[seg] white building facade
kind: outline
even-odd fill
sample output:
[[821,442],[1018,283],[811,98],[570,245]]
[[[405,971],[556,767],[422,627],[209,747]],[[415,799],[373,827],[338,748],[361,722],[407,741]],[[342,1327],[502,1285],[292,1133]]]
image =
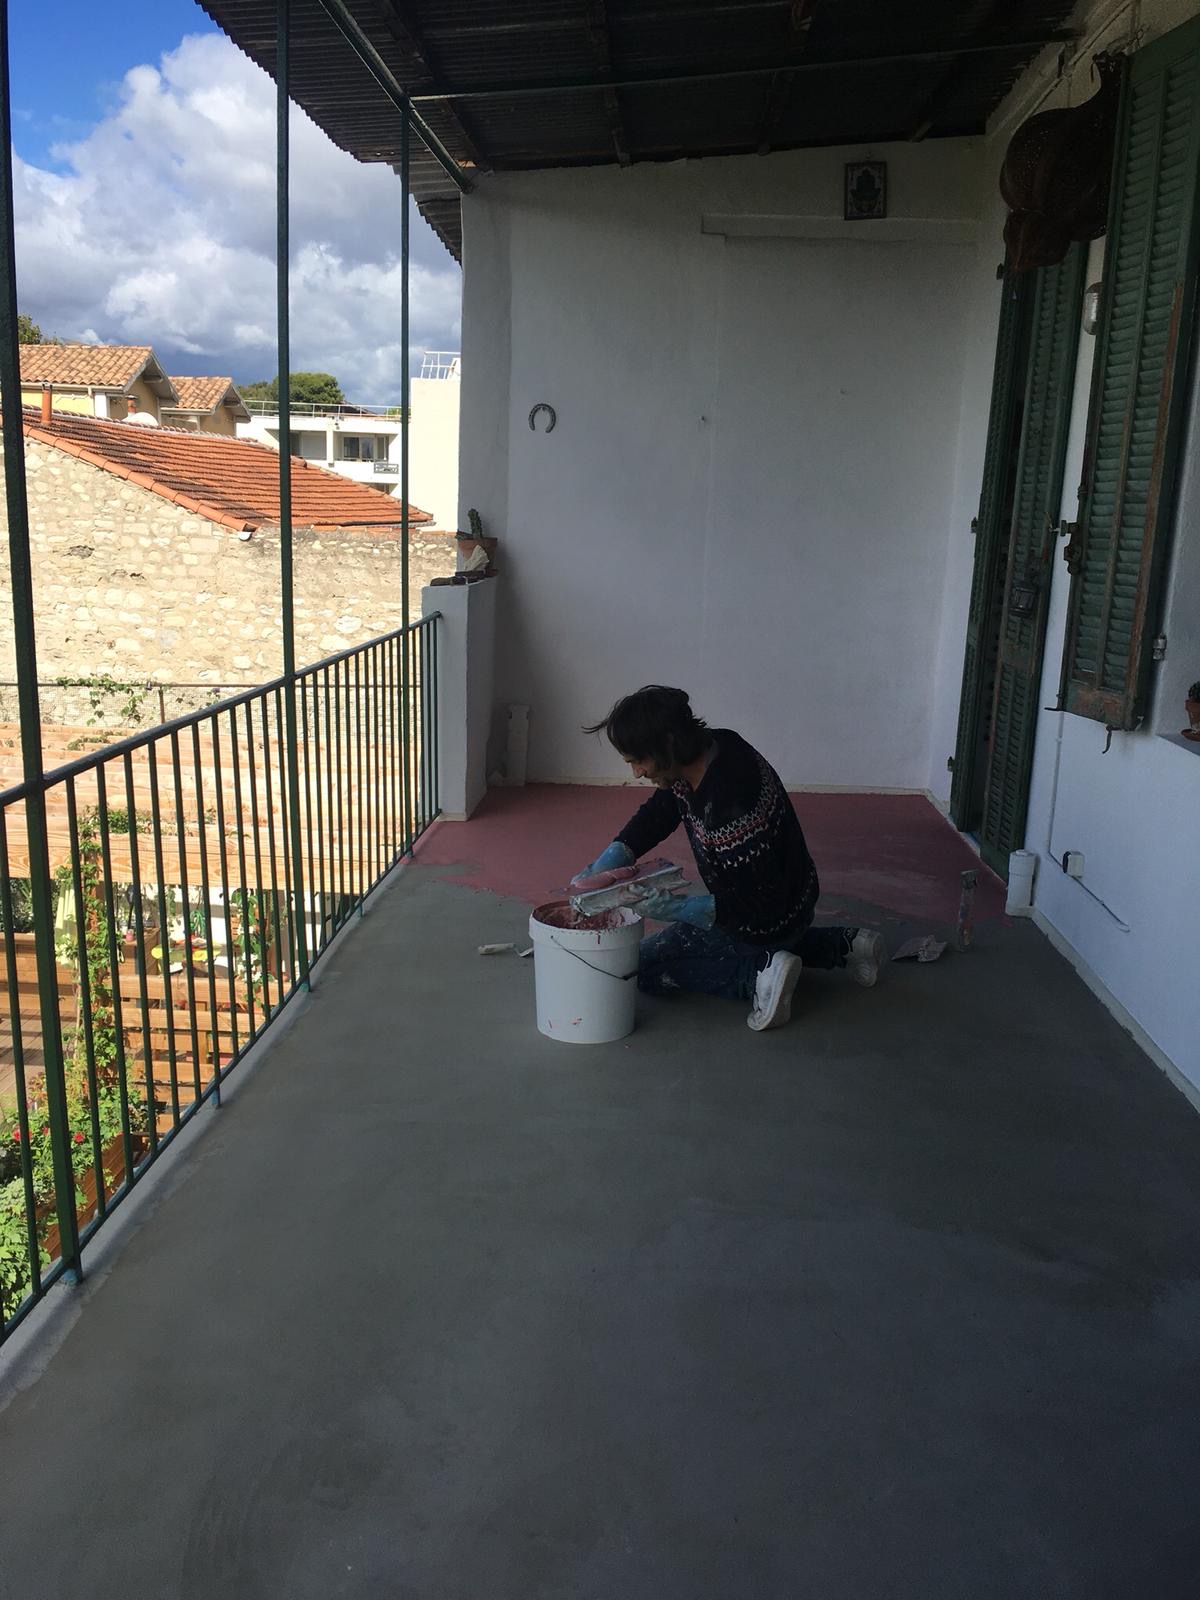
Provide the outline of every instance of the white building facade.
[[[453,529],[457,526],[459,397],[461,386],[461,362],[457,352],[425,352],[421,376],[410,381],[410,503],[430,512],[436,528]],[[401,445],[401,407],[319,406],[294,403],[290,411],[294,454],[396,497],[400,495]],[[279,448],[279,414],[266,403],[250,401],[251,419],[238,425],[238,436]]]

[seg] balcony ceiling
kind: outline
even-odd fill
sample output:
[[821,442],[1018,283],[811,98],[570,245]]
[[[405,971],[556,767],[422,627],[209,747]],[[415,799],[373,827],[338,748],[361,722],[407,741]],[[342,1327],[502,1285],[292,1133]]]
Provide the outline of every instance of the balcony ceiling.
[[[976,134],[1040,48],[1072,37],[1066,29],[1070,0],[691,0],[347,0],[349,11],[449,152],[470,173],[660,160]],[[316,0],[293,0],[292,95],[337,145],[364,161],[398,162],[401,145],[397,113]],[[203,8],[253,60],[272,72],[275,59],[274,0],[201,0]],[[412,185],[422,212],[457,259],[461,250],[459,199],[455,186],[419,143],[413,142]]]

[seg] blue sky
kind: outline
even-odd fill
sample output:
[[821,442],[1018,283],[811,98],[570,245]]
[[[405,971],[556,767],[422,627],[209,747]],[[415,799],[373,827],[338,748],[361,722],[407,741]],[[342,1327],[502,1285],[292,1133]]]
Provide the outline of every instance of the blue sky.
[[188,33],[216,32],[215,25],[193,0],[121,0],[107,5],[94,0],[10,0],[10,50],[14,113],[13,140],[19,155],[40,165],[49,165],[51,144],[80,136],[115,104],[123,74],[138,63],[156,61]]
[[[274,340],[274,86],[190,0],[11,0],[10,19],[19,306],[49,333],[84,342],[151,343],[172,373],[230,375],[238,382],[272,376],[277,367]],[[398,388],[403,356],[398,342],[400,217],[399,182],[386,166],[361,164],[337,149],[305,116],[294,110],[292,129],[292,367],[329,370],[363,403],[392,403]],[[411,284],[413,350],[459,347],[460,273],[435,236],[414,212]]]

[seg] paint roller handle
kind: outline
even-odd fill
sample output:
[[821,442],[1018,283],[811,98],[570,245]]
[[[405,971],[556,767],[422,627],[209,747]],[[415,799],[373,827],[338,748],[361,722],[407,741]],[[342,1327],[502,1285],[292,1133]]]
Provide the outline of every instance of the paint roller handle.
[[615,841],[603,851],[599,857],[572,878],[571,887],[604,872],[613,871],[633,865],[636,858],[628,846],[619,841]]

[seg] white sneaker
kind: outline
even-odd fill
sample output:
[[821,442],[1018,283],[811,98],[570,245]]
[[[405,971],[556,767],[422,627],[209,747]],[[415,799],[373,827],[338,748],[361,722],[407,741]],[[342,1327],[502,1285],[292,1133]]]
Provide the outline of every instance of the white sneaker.
[[771,959],[767,966],[758,974],[753,1004],[748,1020],[749,1029],[763,1031],[783,1026],[789,1021],[792,997],[802,969],[802,962],[800,956],[780,950]]
[[869,929],[860,929],[852,940],[848,954],[847,965],[851,976],[855,982],[864,987],[873,987],[877,982],[881,966],[886,956],[886,949],[881,935]]

